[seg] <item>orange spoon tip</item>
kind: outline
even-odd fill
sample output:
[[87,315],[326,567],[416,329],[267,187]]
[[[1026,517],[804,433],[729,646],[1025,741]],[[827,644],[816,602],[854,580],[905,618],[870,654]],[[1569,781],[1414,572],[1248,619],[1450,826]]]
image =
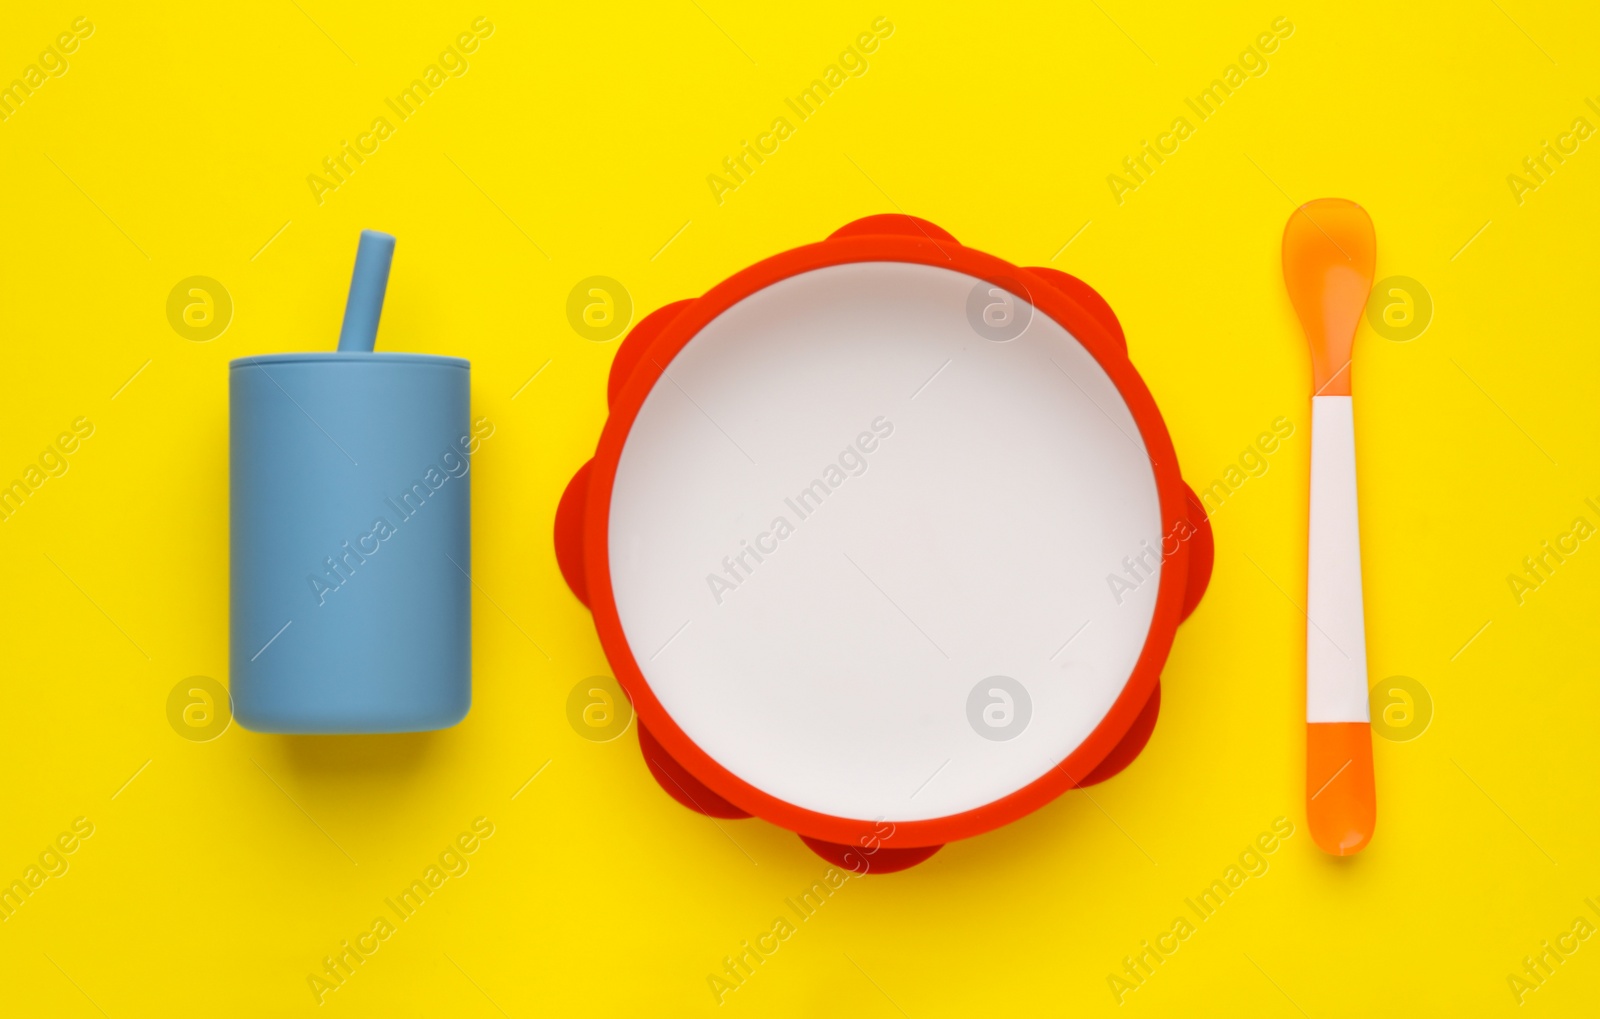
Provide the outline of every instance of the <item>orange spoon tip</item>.
[[1359,204],[1344,198],[1324,198],[1305,203],[1292,213],[1284,230],[1282,252],[1284,276],[1290,299],[1302,324],[1312,353],[1315,392],[1324,395],[1349,395],[1349,368],[1355,333],[1372,287],[1376,253],[1375,230],[1371,217]]

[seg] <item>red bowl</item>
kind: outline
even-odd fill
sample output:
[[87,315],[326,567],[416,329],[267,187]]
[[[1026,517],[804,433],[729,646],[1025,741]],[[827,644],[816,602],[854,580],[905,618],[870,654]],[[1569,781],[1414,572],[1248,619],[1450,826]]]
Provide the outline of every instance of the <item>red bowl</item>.
[[617,351],[608,386],[610,413],[593,458],[573,475],[556,513],[556,555],[567,584],[592,609],[603,649],[637,712],[641,747],[654,777],[681,804],[717,818],[757,816],[796,832],[821,856],[859,871],[891,871],[921,861],[946,842],[983,833],[1037,809],[1068,789],[1101,782],[1125,768],[1149,740],[1159,709],[1159,677],[1178,624],[1194,610],[1209,580],[1214,549],[1204,510],[1184,482],[1161,414],[1128,357],[1122,329],[1107,303],[1083,282],[1053,268],[1020,268],[963,245],[930,222],[892,214],[855,221],[822,242],[780,253],[639,321]]

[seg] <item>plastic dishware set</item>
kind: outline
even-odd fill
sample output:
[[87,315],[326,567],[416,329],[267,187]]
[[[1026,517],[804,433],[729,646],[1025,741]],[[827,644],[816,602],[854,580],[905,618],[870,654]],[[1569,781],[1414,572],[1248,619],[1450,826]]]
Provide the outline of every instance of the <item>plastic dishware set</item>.
[[[651,775],[680,804],[718,819],[755,816],[793,831],[828,861],[880,874],[920,863],[946,842],[987,832],[1128,767],[1150,739],[1160,708],[1160,674],[1180,625],[1199,605],[1213,569],[1212,531],[1203,507],[1183,481],[1166,423],[1130,358],[1122,327],[1108,304],[1083,281],[1055,269],[1015,267],[909,215],[878,215],[849,224],[822,241],[777,254],[640,320],[617,349],[607,389],[609,413],[592,458],[575,471],[556,509],[554,543],[566,586],[592,610],[600,644],[636,711],[639,743]],[[420,731],[454,726],[471,702],[471,546],[469,362],[458,358],[374,350],[395,238],[363,232],[337,351],[241,357],[231,363],[231,696],[240,723],[261,732],[319,734]],[[1374,812],[1348,360],[1375,263],[1371,222],[1355,204],[1327,199],[1296,210],[1283,237],[1284,279],[1313,351],[1314,383],[1307,652],[1308,812],[1315,841],[1331,854],[1355,853],[1371,840]]]

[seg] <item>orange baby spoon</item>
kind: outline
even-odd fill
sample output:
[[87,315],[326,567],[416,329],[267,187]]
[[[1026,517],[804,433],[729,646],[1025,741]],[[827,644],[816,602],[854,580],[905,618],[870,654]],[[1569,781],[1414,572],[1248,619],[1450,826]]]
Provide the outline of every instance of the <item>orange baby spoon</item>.
[[1368,692],[1351,387],[1353,339],[1373,283],[1376,235],[1370,217],[1360,205],[1341,199],[1317,199],[1294,211],[1284,231],[1282,257],[1286,286],[1311,348],[1313,370],[1311,474],[1307,607],[1307,818],[1314,841],[1327,853],[1344,856],[1358,852],[1372,840],[1376,812]]

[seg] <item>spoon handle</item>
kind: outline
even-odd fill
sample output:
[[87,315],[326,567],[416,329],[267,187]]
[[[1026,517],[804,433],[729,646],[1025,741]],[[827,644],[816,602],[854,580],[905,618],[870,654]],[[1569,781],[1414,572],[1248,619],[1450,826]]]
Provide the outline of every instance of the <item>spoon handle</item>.
[[1349,395],[1313,396],[1307,615],[1307,815],[1313,838],[1324,851],[1340,856],[1359,852],[1371,839],[1375,821],[1375,797],[1370,729],[1352,405]]

